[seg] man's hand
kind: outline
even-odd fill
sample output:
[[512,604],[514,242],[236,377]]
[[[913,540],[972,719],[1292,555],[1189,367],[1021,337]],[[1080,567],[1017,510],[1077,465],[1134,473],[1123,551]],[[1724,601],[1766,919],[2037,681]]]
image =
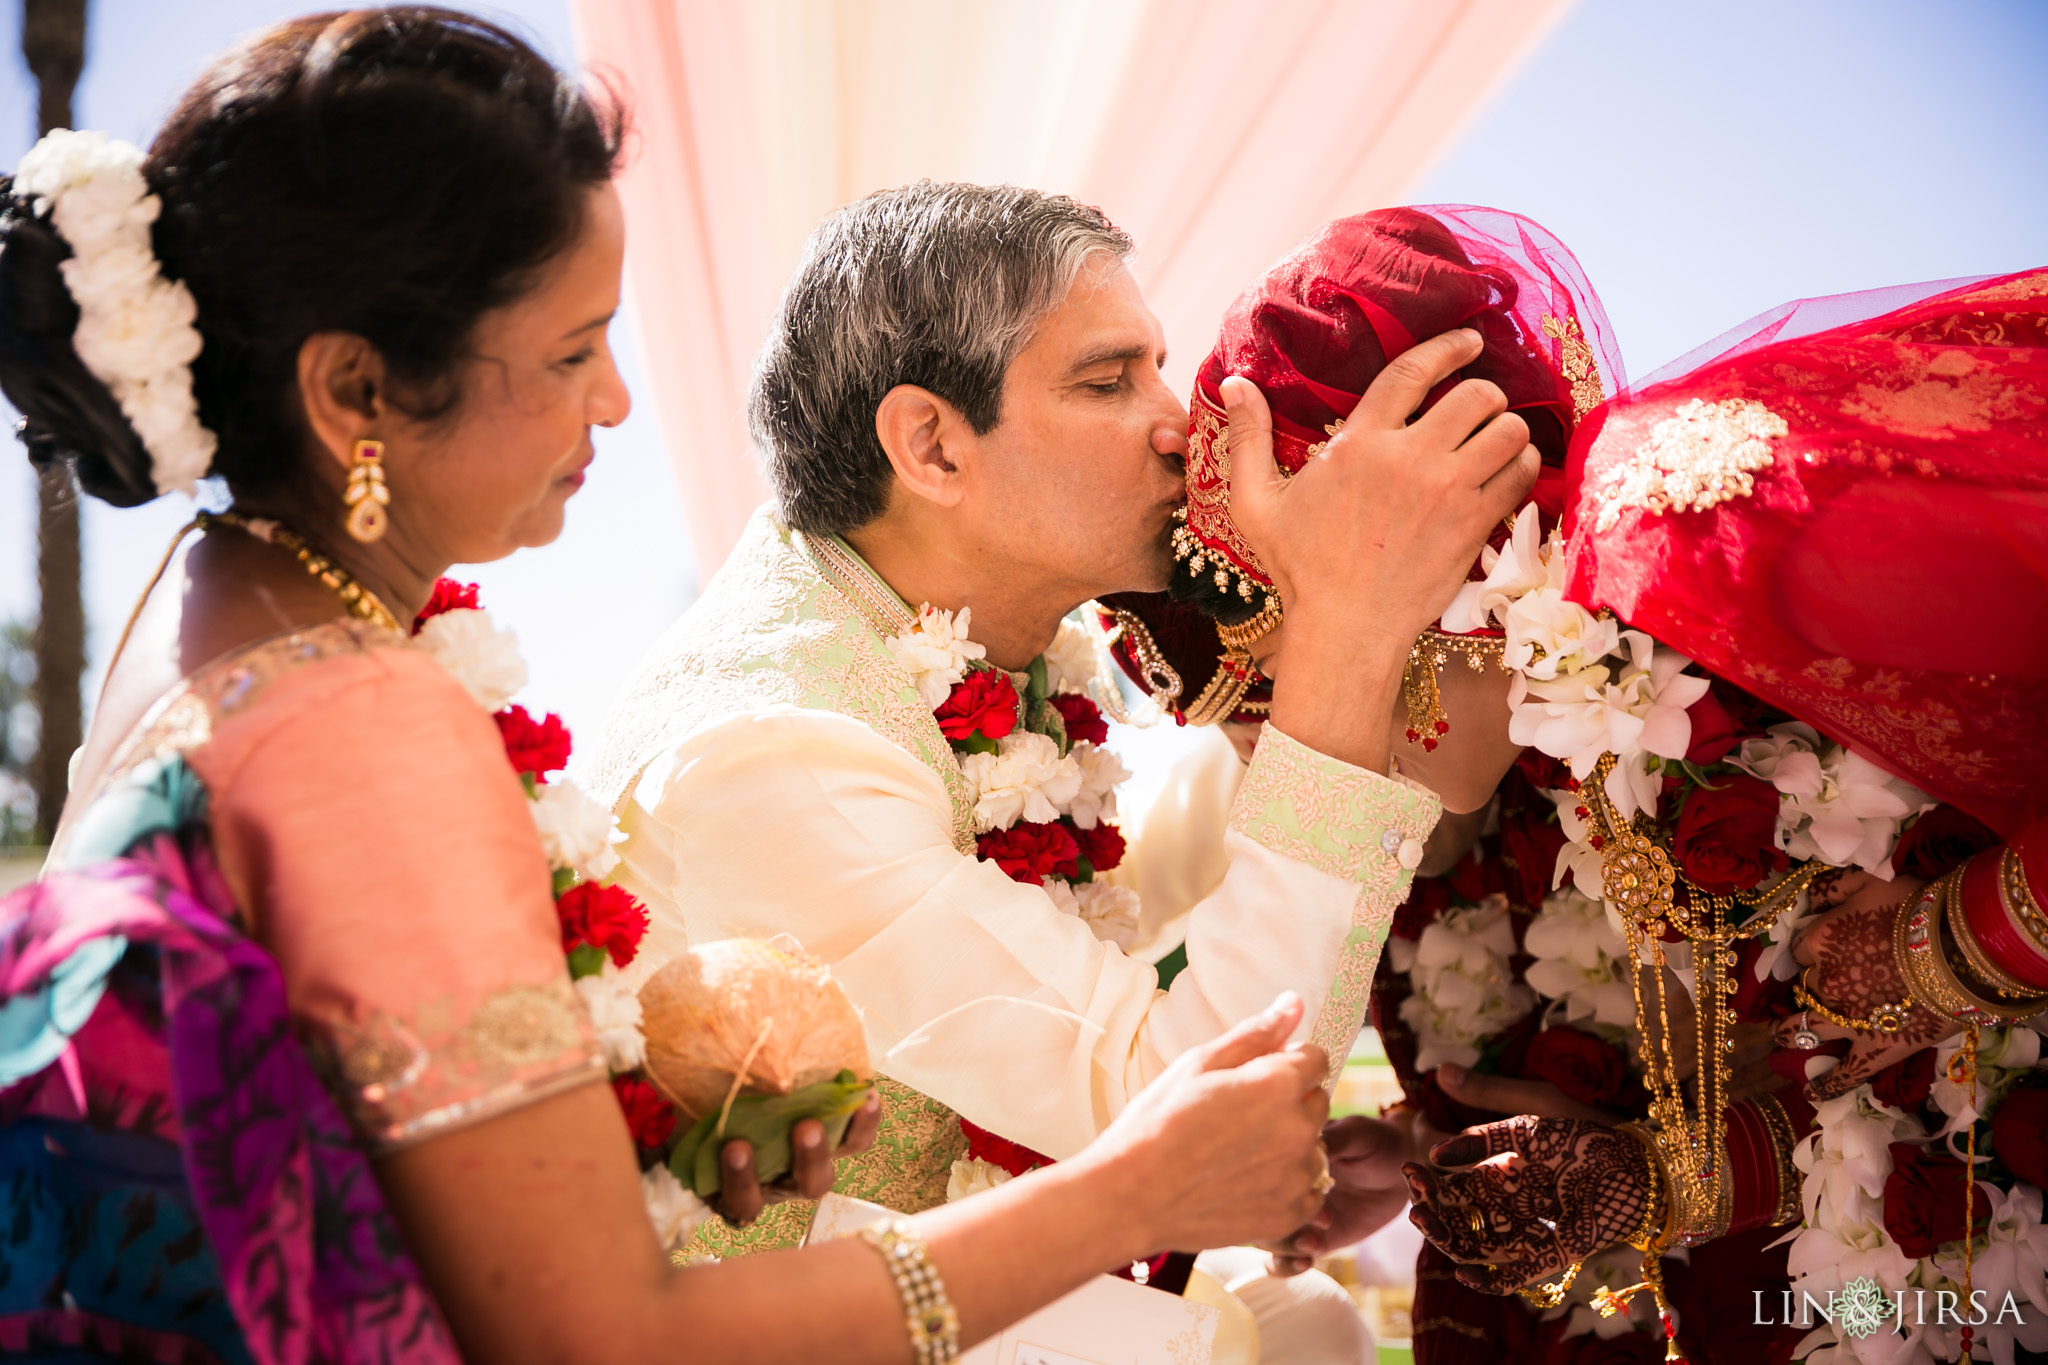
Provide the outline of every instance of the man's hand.
[[1272,577],[1286,611],[1280,658],[1268,658],[1277,685],[1272,718],[1286,733],[1315,749],[1372,769],[1385,769],[1395,694],[1410,644],[1449,603],[1493,528],[1516,509],[1534,481],[1540,460],[1521,419],[1505,412],[1506,395],[1482,379],[1462,381],[1417,421],[1407,421],[1434,387],[1479,353],[1479,334],[1465,329],[1423,342],[1382,370],[1327,448],[1290,479],[1282,476],[1273,458],[1271,411],[1254,384],[1233,375],[1220,386],[1228,415],[1232,518]]
[[831,1189],[835,1179],[833,1159],[862,1153],[872,1144],[880,1122],[882,1103],[879,1093],[873,1093],[855,1114],[837,1151],[826,1150],[824,1125],[816,1119],[802,1119],[791,1130],[793,1170],[779,1180],[764,1187],[757,1177],[752,1144],[739,1138],[725,1143],[720,1156],[724,1163],[718,1209],[727,1221],[739,1227],[752,1223],[766,1205],[794,1198],[819,1199]]
[[1410,1155],[1408,1133],[1400,1126],[1379,1119],[1355,1116],[1332,1121],[1324,1127],[1323,1139],[1334,1184],[1318,1214],[1286,1238],[1267,1247],[1273,1256],[1273,1274],[1291,1276],[1311,1268],[1316,1258],[1364,1239],[1394,1219],[1407,1206],[1409,1194],[1401,1168]]

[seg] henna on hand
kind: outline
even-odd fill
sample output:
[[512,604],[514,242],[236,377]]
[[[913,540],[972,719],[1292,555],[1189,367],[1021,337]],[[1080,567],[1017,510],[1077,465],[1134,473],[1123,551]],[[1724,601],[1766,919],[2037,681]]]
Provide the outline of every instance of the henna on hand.
[[[1893,926],[1901,899],[1917,895],[1922,883],[1903,877],[1887,884],[1865,873],[1850,872],[1816,878],[1816,887],[1826,881],[1831,903],[1839,906],[1803,931],[1793,943],[1794,959],[1813,968],[1807,986],[1826,1007],[1848,1017],[1864,1018],[1881,1005],[1909,998],[1909,987],[1898,968],[1893,945]],[[1851,1048],[1836,1066],[1807,1083],[1807,1095],[1816,1101],[1838,1097],[1894,1063],[1959,1031],[1959,1026],[1914,1001],[1903,1029],[1894,1035],[1843,1029],[1813,1015],[1804,1021],[1823,1040],[1851,1039]],[[1803,1017],[1796,1015],[1779,1022],[1775,1034],[1778,1045],[1789,1048]]]
[[1458,1280],[1483,1292],[1504,1294],[1548,1276],[1626,1237],[1639,1226],[1652,1192],[1641,1149],[1634,1137],[1582,1120],[1522,1116],[1470,1129],[1439,1146],[1431,1156],[1443,1169],[1432,1171],[1412,1162],[1403,1167],[1413,1201],[1410,1220],[1431,1242],[1460,1264]]

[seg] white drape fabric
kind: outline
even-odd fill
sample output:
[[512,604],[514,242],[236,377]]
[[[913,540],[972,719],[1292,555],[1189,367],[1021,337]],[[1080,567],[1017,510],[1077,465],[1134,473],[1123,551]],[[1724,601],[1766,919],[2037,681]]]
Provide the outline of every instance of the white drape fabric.
[[[748,370],[808,231],[838,203],[920,178],[1030,184],[1097,204],[1139,241],[1134,268],[1175,352],[1168,379],[1184,389],[1228,302],[1289,246],[1325,219],[1399,202],[1499,83],[1572,3],[1568,0],[730,0],[573,0],[584,63],[598,75],[616,77],[636,113],[636,145],[621,183],[629,221],[629,269],[655,405],[673,458],[702,573],[720,565],[767,488],[747,444],[743,407]],[[1578,139],[1560,127],[1560,157]]]

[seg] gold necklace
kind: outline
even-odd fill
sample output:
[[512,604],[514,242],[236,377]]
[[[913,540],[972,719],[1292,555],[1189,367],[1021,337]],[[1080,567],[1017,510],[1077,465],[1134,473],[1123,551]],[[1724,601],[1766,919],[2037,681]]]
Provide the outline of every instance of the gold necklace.
[[313,549],[302,537],[275,520],[248,518],[231,511],[217,513],[199,512],[195,523],[204,531],[215,525],[232,526],[261,541],[277,545],[291,552],[305,570],[335,593],[352,616],[398,633],[407,633],[395,615],[376,595],[335,562]]

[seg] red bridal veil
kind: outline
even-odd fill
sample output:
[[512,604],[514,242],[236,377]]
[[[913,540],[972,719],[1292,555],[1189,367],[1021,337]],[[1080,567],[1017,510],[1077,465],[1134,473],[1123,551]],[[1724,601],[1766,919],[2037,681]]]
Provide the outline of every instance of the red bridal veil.
[[1945,287],[1896,289],[1786,305],[1717,340],[1595,413],[1575,437],[1567,472],[1568,593],[1588,607],[1603,608],[2010,836],[2048,810],[2048,270]]

